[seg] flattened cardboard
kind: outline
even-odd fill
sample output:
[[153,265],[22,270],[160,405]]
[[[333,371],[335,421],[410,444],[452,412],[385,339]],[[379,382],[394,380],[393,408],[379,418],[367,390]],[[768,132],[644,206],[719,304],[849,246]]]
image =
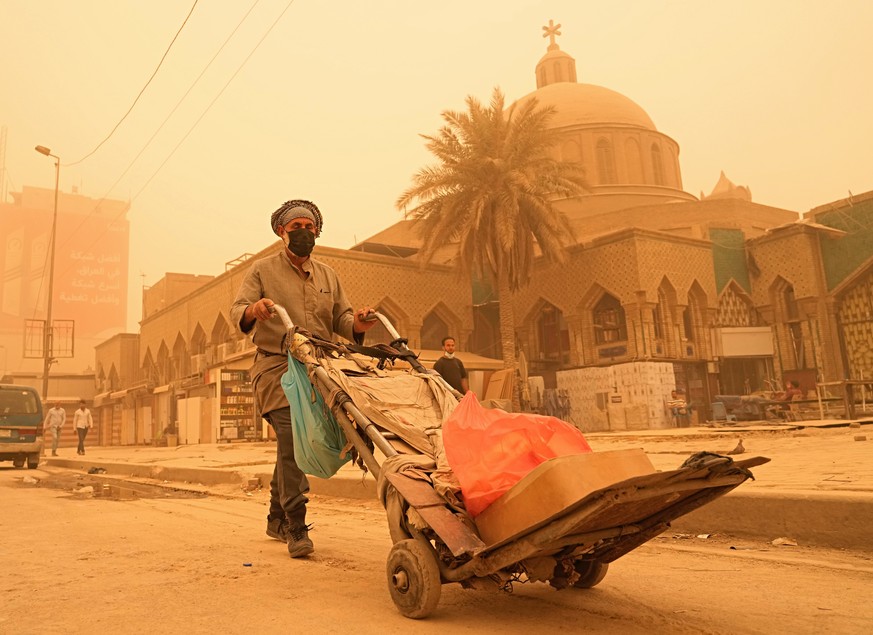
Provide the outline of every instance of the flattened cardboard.
[[475,523],[482,539],[488,545],[492,545],[527,531],[536,526],[541,525],[593,492],[628,479],[657,472],[642,448],[559,457],[543,462],[475,518]]

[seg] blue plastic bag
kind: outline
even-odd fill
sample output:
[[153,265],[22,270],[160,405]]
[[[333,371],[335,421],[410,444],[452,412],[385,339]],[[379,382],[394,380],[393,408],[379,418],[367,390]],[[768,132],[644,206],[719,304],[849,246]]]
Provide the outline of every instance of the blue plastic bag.
[[[329,478],[352,458],[348,455],[341,459],[340,455],[347,442],[344,433],[328,408],[319,392],[312,387],[303,364],[289,355],[288,371],[281,378],[282,387],[290,404],[294,438],[294,454],[296,463],[304,473],[323,478]],[[314,392],[316,401],[311,401]]]

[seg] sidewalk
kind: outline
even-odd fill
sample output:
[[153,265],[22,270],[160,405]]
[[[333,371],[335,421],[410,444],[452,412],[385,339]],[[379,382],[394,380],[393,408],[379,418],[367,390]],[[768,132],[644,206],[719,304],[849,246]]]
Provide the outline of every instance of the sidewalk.
[[[595,452],[643,447],[658,470],[676,469],[692,453],[703,450],[724,454],[735,447],[741,438],[745,451],[741,457],[766,456],[772,461],[753,470],[756,480],[746,482],[731,493],[674,522],[674,531],[693,533],[725,533],[767,541],[786,536],[802,544],[870,550],[873,546],[869,528],[873,526],[873,417],[856,421],[861,427],[852,427],[844,420],[806,421],[789,424],[738,424],[717,428],[705,427],[629,432],[590,433],[585,435]],[[142,446],[88,447],[86,456],[74,456],[74,448],[61,448],[59,457],[43,457],[48,465],[86,471],[94,466],[105,469],[107,474],[207,485],[244,485],[256,478],[262,487],[269,488],[275,456],[274,442],[228,444],[205,444],[170,448]],[[329,480],[310,477],[311,494],[348,498],[375,499],[375,480],[349,465]]]

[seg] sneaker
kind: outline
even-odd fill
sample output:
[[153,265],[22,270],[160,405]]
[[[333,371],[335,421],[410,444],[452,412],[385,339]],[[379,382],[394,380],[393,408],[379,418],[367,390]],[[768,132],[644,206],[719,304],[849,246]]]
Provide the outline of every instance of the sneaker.
[[284,542],[288,541],[289,524],[286,519],[278,517],[268,517],[268,521],[266,530],[266,534],[272,538]]
[[296,525],[290,527],[288,537],[287,543],[289,554],[292,558],[295,558],[307,556],[315,550],[312,542],[308,535],[311,525]]

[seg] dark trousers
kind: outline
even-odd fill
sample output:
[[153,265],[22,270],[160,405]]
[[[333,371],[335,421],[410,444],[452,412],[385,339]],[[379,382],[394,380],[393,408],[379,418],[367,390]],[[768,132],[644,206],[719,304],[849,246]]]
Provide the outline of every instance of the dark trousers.
[[84,442],[89,428],[75,428],[78,436],[78,445],[77,452],[80,454],[84,454]]
[[307,496],[309,489],[308,479],[296,463],[294,456],[294,442],[290,408],[286,407],[268,412],[264,417],[274,429],[277,439],[277,456],[270,488],[271,492],[269,517],[273,518],[285,516],[294,525],[305,525]]

